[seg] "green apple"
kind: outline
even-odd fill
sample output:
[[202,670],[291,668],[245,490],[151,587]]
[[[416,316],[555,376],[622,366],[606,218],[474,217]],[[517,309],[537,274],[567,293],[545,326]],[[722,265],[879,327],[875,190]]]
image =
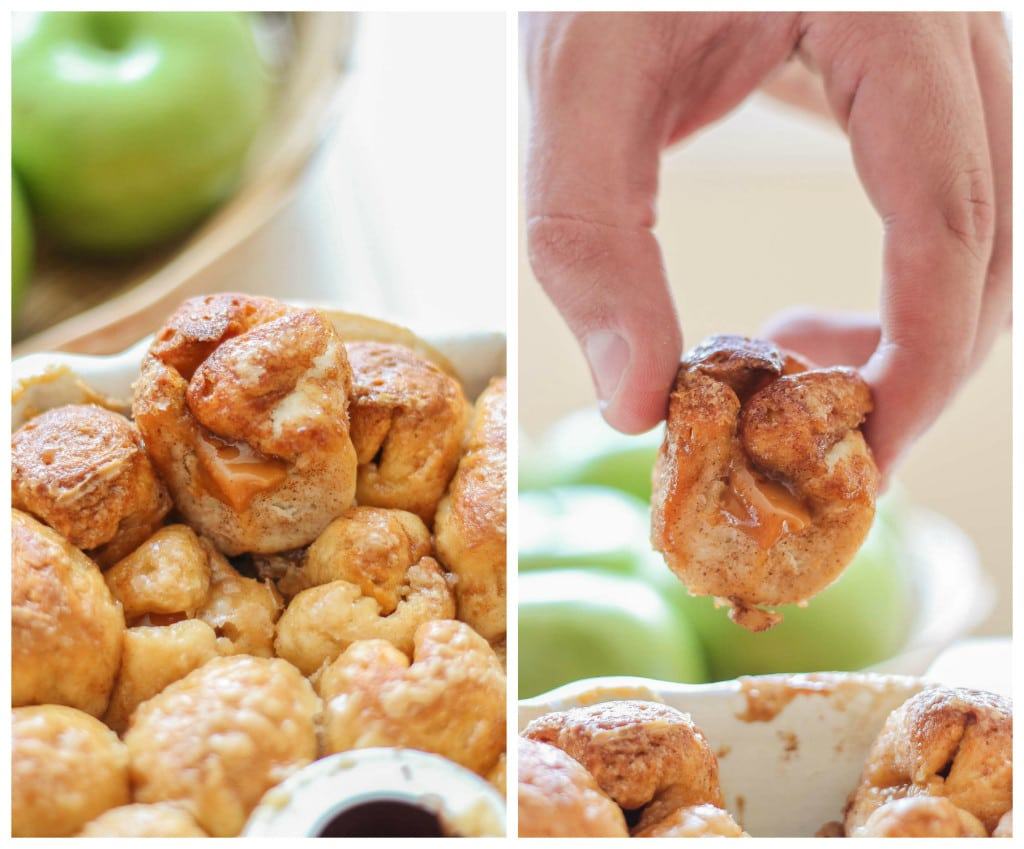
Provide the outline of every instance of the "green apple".
[[626,573],[634,572],[637,561],[650,546],[648,539],[650,526],[649,509],[643,502],[621,491],[596,486],[568,486],[522,492],[519,496],[519,570],[524,571],[546,568],[599,568]]
[[228,196],[236,186],[247,151],[268,109],[272,81],[256,44],[251,17],[246,13],[180,12],[50,12],[17,19],[12,57],[12,156],[39,220],[63,246],[78,250],[106,254],[132,253],[179,235]]
[[905,643],[913,607],[912,578],[898,533],[890,524],[884,501],[880,513],[862,549],[835,583],[809,601],[806,606],[788,605],[779,607],[784,622],[767,632],[754,634],[729,621],[726,608],[717,608],[712,598],[692,597],[664,564],[645,559],[638,562],[638,569],[677,612],[694,626],[704,645],[712,679],[721,680],[743,675],[782,672],[837,671],[856,670],[878,663],[896,654]]
[[519,652],[519,698],[528,698],[575,680],[599,676],[628,675],[683,682],[704,682],[706,673],[702,647],[693,631],[650,586],[641,581],[613,574],[573,569],[555,569],[520,574],[518,582]]
[[31,214],[27,204],[17,175],[12,171],[11,178],[12,193],[11,208],[12,244],[11,242],[12,264],[11,291],[12,295],[12,312],[16,312],[21,301],[32,270],[34,250],[34,241]]
[[618,433],[606,423],[596,408],[587,408],[571,414],[553,425],[544,437],[540,450],[543,460],[534,460],[534,466],[544,468],[544,475],[533,474],[519,480],[521,489],[558,484],[596,484],[622,490],[649,502],[652,487],[651,474],[663,434],[663,428],[659,427],[645,434],[633,436]]

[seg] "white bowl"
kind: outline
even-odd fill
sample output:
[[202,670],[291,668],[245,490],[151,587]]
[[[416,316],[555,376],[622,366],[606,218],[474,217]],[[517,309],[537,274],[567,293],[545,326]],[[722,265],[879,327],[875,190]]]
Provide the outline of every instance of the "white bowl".
[[[97,393],[126,407],[131,397],[131,387],[139,373],[140,365],[152,338],[148,336],[118,355],[100,356],[59,353],[36,353],[15,359],[12,364],[12,429],[16,429],[31,415],[62,404],[88,402]],[[445,357],[455,369],[468,397],[475,398],[486,386],[488,379],[505,373],[505,335],[497,331],[438,335],[426,330],[418,334]],[[340,313],[328,307],[320,307],[329,315]]]
[[631,698],[662,702],[689,714],[706,735],[719,760],[721,783],[727,809],[753,837],[811,837],[828,822],[841,820],[847,796],[856,786],[867,752],[890,712],[927,685],[917,677],[854,673],[764,676],[702,685],[686,685],[623,677],[583,680],[519,703],[519,727],[548,712],[605,701]]

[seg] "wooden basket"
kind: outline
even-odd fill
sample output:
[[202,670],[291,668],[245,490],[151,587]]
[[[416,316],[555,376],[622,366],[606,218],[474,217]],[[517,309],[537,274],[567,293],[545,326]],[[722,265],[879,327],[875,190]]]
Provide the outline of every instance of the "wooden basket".
[[205,273],[271,219],[293,195],[306,168],[337,117],[355,29],[355,14],[332,12],[302,12],[261,14],[260,31],[276,61],[279,79],[274,108],[261,135],[255,141],[241,186],[234,195],[182,240],[129,262],[86,261],[64,257],[41,244],[35,273],[14,329],[13,356],[39,351],[68,351],[101,355],[122,350],[159,324],[183,298],[202,292]]

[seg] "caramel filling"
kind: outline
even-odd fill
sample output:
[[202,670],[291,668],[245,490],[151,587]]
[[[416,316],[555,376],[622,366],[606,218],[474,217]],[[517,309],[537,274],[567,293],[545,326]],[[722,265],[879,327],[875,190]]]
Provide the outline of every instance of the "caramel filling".
[[201,437],[197,444],[197,454],[203,486],[211,495],[237,511],[245,510],[257,494],[274,489],[282,483],[287,474],[286,465],[281,461],[266,458],[244,443],[230,443],[210,437]]
[[721,509],[726,521],[746,533],[763,549],[767,550],[786,534],[798,532],[812,522],[807,507],[784,486],[752,471],[746,463],[734,463],[723,498]]

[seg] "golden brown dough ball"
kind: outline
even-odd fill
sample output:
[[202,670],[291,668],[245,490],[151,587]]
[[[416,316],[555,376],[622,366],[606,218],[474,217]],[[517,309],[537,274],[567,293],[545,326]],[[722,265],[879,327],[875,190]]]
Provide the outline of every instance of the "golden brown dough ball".
[[726,810],[711,804],[702,804],[691,806],[681,806],[658,821],[634,831],[631,836],[641,838],[669,837],[680,838],[694,838],[717,837],[734,838],[749,837]]
[[138,428],[122,415],[94,405],[68,405],[46,411],[23,425],[12,437],[12,505],[37,517],[80,549],[86,550],[104,567],[124,556],[155,531],[172,504],[165,488],[158,479],[144,447]]
[[295,668],[281,660],[237,655],[215,658],[138,707],[125,738],[131,759],[131,776],[137,802],[150,803],[169,801],[182,802],[204,830],[213,836],[236,836],[265,792],[317,757],[316,721],[322,706],[312,687]]
[[278,623],[275,645],[277,655],[294,664],[305,674],[310,675],[326,663],[331,662],[357,640],[385,640],[407,655],[412,655],[416,630],[428,621],[449,619],[455,615],[454,597],[446,577],[434,558],[425,557],[405,569],[396,607],[388,614],[373,595],[364,595],[364,589],[358,584],[343,579],[302,591],[292,599]]
[[83,825],[110,808],[127,803],[130,799],[127,750],[115,734],[98,720],[74,708],[56,705],[14,708],[12,720],[12,836],[20,837],[70,836],[76,834]]
[[670,395],[666,434],[655,466],[651,542],[692,595],[710,595],[728,601],[734,621],[751,630],[766,630],[781,621],[781,614],[759,607],[805,602],[835,581],[859,548],[873,523],[878,472],[860,428],[872,406],[869,387],[854,370],[841,368],[818,369],[769,342],[734,336],[713,336],[685,357]]
[[431,522],[459,461],[469,407],[458,381],[405,346],[376,342],[351,342],[346,345],[353,376],[353,394],[350,408],[353,441],[359,462],[357,500],[358,504],[403,509],[417,514],[426,522]]
[[78,835],[82,837],[207,837],[206,833],[199,827],[192,816],[182,806],[166,803],[152,804],[131,804],[111,809],[87,824]]
[[440,754],[484,776],[494,765],[505,747],[505,676],[490,645],[463,623],[452,620],[426,622],[416,631],[413,661],[385,640],[356,641],[322,672],[318,686],[325,703],[325,746],[330,753],[377,746],[401,746]]
[[523,732],[526,737],[558,747],[579,762],[595,778],[600,788],[625,810],[645,809],[641,827],[654,822],[679,806],[708,803],[721,807],[722,801],[718,778],[717,760],[705,737],[686,714],[664,704],[635,700],[618,700],[547,714],[532,721]]
[[211,573],[210,589],[205,602],[196,615],[213,629],[218,639],[218,649],[221,654],[247,654],[263,657],[272,657],[276,624],[283,608],[283,601],[271,582],[252,579],[239,574],[210,542],[204,539],[201,543],[207,555]]
[[933,837],[989,837],[988,832],[978,819],[943,797],[923,796],[915,796],[896,799],[885,803],[875,809],[863,824],[850,833],[849,837],[877,837],[900,838]]
[[310,544],[334,518],[353,504],[357,460],[349,433],[350,368],[343,343],[328,318],[317,310],[291,308],[271,299],[235,294],[220,294],[186,300],[155,336],[134,389],[133,413],[154,464],[168,485],[176,507],[188,523],[230,557],[244,552],[277,553]]
[[12,642],[12,700],[13,706],[50,703],[70,705],[98,717],[104,712],[120,662],[124,624],[121,606],[114,601],[96,564],[52,530],[20,511],[12,510],[11,638]]
[[598,786],[595,780],[580,764],[556,747],[521,737],[518,744],[518,820],[520,837],[629,837],[623,812]]
[[393,612],[401,599],[407,567],[432,554],[430,531],[419,517],[408,511],[358,506],[349,510],[331,523],[309,548],[301,564],[291,567],[278,583],[278,588],[287,596],[293,596],[304,589],[343,579],[359,586],[363,595],[375,597],[385,615]]
[[435,521],[436,544],[439,558],[458,578],[456,586],[458,616],[488,640],[499,640],[506,632],[506,385],[504,377],[493,380],[477,401],[468,444],[446,496],[439,507]]
[[129,624],[144,616],[170,616],[177,614],[188,617],[193,616],[206,600],[210,586],[210,568],[207,554],[195,533],[185,525],[176,524],[162,528],[129,555],[110,568],[103,576],[113,595],[122,605],[125,617]]
[[922,795],[942,797],[979,820],[987,832],[994,830],[1003,816],[1012,808],[1012,706],[1010,701],[992,693],[970,689],[937,687],[915,694],[889,716],[869,754],[858,786],[848,803],[845,824],[848,835],[865,825],[876,809],[893,799]]
[[121,666],[104,719],[107,725],[119,733],[125,730],[136,707],[211,659],[218,655],[217,638],[209,625],[199,620],[184,620],[164,626],[148,626],[129,628],[125,633]]

